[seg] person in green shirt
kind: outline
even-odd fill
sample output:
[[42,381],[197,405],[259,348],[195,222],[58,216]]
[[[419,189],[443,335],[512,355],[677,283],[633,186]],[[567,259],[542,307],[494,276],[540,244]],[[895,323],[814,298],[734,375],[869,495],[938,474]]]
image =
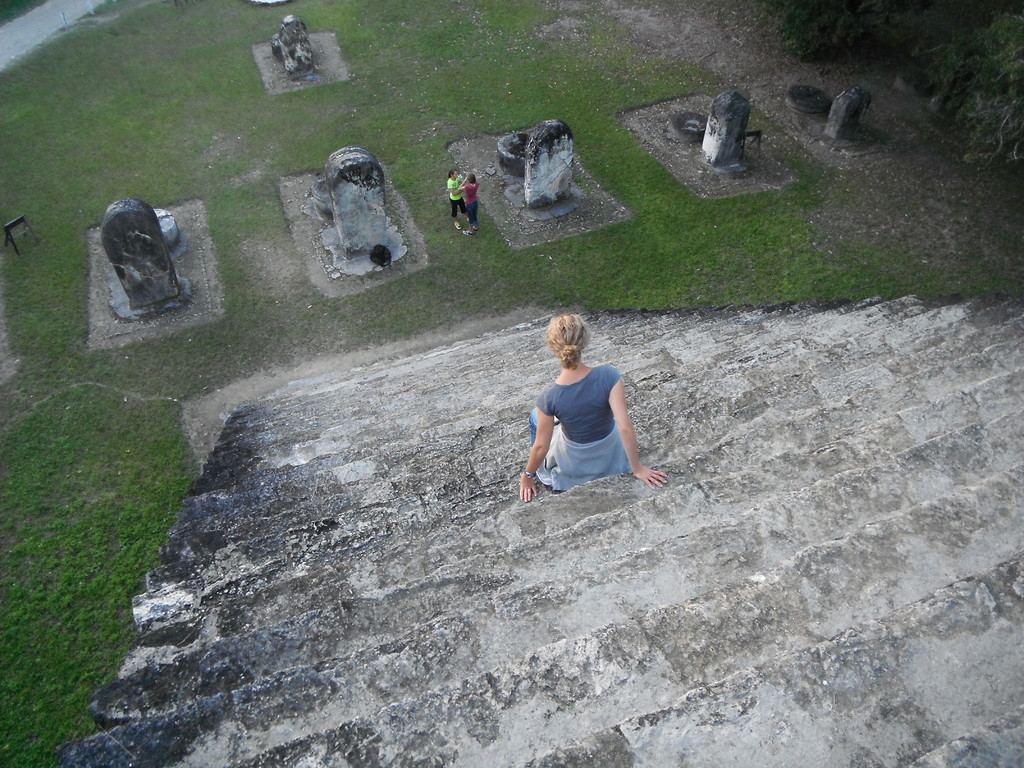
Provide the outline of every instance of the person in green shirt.
[[467,217],[467,226],[468,224],[468,217],[466,204],[463,198],[462,182],[463,178],[456,169],[451,169],[448,175],[447,184],[447,190],[451,206],[451,215],[454,221],[455,228],[461,230],[462,226],[459,219],[459,213]]

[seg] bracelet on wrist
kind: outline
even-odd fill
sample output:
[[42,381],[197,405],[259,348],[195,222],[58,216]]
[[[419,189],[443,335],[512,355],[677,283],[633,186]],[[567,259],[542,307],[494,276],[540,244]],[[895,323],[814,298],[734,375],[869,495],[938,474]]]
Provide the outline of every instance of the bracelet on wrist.
[[531,479],[537,479],[537,473],[535,472],[524,471],[521,474]]

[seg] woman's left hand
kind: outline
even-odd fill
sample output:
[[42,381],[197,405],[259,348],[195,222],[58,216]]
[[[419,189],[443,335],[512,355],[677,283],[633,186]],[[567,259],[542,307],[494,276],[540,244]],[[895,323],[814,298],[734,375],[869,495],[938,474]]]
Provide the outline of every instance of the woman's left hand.
[[525,502],[529,502],[537,493],[537,488],[533,479],[524,474],[520,474],[520,498]]
[[667,475],[659,470],[653,469],[642,465],[637,471],[633,472],[634,476],[641,480],[650,487],[661,487],[667,483]]

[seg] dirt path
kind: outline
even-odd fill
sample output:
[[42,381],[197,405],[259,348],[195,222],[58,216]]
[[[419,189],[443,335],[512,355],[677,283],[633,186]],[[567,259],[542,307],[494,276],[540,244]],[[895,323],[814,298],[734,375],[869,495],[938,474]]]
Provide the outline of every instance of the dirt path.
[[84,16],[92,14],[97,3],[92,0],[50,0],[24,15],[0,26],[0,71],[5,70],[27,53],[52,38],[60,34]]

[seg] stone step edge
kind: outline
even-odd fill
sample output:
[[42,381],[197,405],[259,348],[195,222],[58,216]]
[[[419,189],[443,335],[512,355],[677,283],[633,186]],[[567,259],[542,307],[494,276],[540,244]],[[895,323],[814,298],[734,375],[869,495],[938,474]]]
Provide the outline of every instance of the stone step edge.
[[[265,565],[273,568],[280,558],[271,558],[260,564],[256,563],[242,578],[209,581],[210,577],[216,574],[200,573],[201,582],[185,582],[177,581],[166,584],[155,584],[150,580],[150,590],[140,596],[138,600],[162,603],[167,595],[176,595],[185,602],[194,605],[205,596],[221,581],[220,589],[231,587],[232,583],[256,580],[265,580]],[[623,485],[633,483],[632,479],[608,478],[561,495],[540,499],[530,504],[566,503],[583,493],[618,494]],[[957,434],[967,435],[975,427],[969,426],[936,436],[883,458],[899,463],[906,471],[906,461],[913,458],[914,452],[930,445],[941,445],[940,441]],[[731,501],[718,497],[724,483],[746,476],[744,470],[708,479],[707,483],[696,482],[696,487],[718,504],[727,504]],[[339,546],[353,552],[365,551],[365,546],[376,540],[373,531],[364,531],[361,539],[358,535],[339,538],[337,544],[328,545],[332,552],[337,550]],[[783,497],[773,494],[777,498],[792,497],[816,486],[820,487],[836,478],[847,477],[862,470],[858,469],[844,470],[820,479],[814,483],[788,489]],[[503,518],[520,510],[526,511],[533,508],[513,500],[505,512],[499,512],[494,517]],[[764,506],[765,498],[759,497],[744,500],[742,506],[748,510],[755,506]],[[630,509],[656,494],[645,494],[627,503]],[[180,614],[179,622],[185,624],[192,622],[190,611],[186,611]],[[448,567],[459,561],[458,560],[438,562],[435,570]],[[161,620],[165,625],[176,622],[174,616],[164,616]],[[1004,415],[989,424],[995,424],[1008,416]],[[893,424],[898,424],[899,416],[892,416]],[[1010,415],[1020,414],[1023,410],[1016,410]],[[385,550],[381,549],[377,557],[383,556]],[[304,531],[304,527],[297,527],[296,531]],[[884,466],[884,461],[874,466]],[[146,628],[145,621],[139,626]]]
[[[778,594],[779,584],[799,582],[801,578],[800,566],[815,559],[815,552],[821,553],[817,558],[823,563],[842,562],[844,558],[834,558],[828,554],[842,547],[855,548],[858,539],[877,540],[883,535],[874,530],[882,523],[874,522],[862,526],[859,530],[840,539],[806,547],[764,573],[754,574],[740,582],[690,598],[682,605],[688,605],[699,615],[701,611],[694,607],[703,604],[729,604],[728,594],[736,592],[744,593],[743,603],[747,606],[762,605],[762,610],[755,612],[767,615],[772,601],[763,599]],[[308,670],[318,669],[325,675],[334,663],[335,671],[340,666],[349,671],[339,670],[328,675],[335,681],[331,686],[340,690],[353,681],[359,680],[359,687],[373,688],[373,682],[360,680],[359,670],[370,664],[359,659],[364,655],[370,660],[376,656],[365,649],[340,659],[325,660],[309,665]],[[205,697],[207,704],[199,702],[197,711],[204,711],[209,716],[215,710],[220,710],[223,717],[231,708],[230,701],[240,696],[241,689],[237,689],[219,707],[215,702],[223,693]],[[269,690],[276,686],[263,680],[257,680],[244,687]],[[653,617],[667,609],[663,606],[649,610],[645,616]],[[603,634],[614,630],[614,626],[595,628],[593,634]],[[304,676],[301,668],[285,670],[285,675]],[[565,646],[565,641],[557,641],[548,645],[554,651]],[[890,517],[889,522],[897,523],[897,518],[913,518],[911,513]],[[422,635],[422,628],[411,628],[409,635]],[[941,516],[941,512],[922,512],[923,517]],[[547,652],[539,649],[530,655],[547,656]],[[508,662],[506,666],[513,667],[524,662],[521,658],[518,662]],[[499,667],[485,674],[501,675]],[[443,688],[424,695],[439,695]],[[175,710],[169,710],[171,720],[177,716]],[[269,675],[268,679],[281,679],[281,675]],[[331,717],[343,717],[341,713],[333,712]],[[431,624],[444,624],[440,618]],[[796,630],[791,628],[788,635],[793,636]],[[206,725],[214,726],[216,721],[211,721]],[[139,726],[144,728],[146,723],[140,722]],[[242,695],[244,701],[251,697]],[[125,734],[121,740],[129,740]]]
[[[786,671],[785,666],[791,659],[795,667],[801,660],[818,672],[806,676],[807,687],[820,682],[827,697],[830,683],[826,676],[838,677],[842,662],[848,660],[858,671],[888,668],[876,658],[887,643],[899,644],[909,637],[902,622],[905,616],[913,621],[915,611],[923,615],[921,622],[933,621],[925,627],[939,640],[975,627],[957,616],[944,623],[938,609],[958,604],[964,610],[990,608],[992,615],[999,616],[1002,605],[1024,603],[1024,557],[1023,553],[992,568],[956,581],[913,603],[899,608],[882,620],[872,620],[846,630],[824,643],[789,653],[768,663],[739,670],[718,682],[699,686],[689,691],[670,707],[637,715],[604,729],[593,731],[565,746],[555,748],[530,760],[514,763],[519,768],[549,768],[553,766],[586,765],[585,758],[601,748],[603,754],[615,755],[623,766],[637,764],[638,757],[631,745],[640,742],[642,730],[664,724],[677,713],[689,711],[699,720],[701,706],[719,712],[723,724],[735,721],[736,703],[726,699],[731,693],[742,699],[752,687],[762,681],[771,682],[770,674]],[[1010,733],[1009,742],[1014,750],[1024,751],[1024,739],[1020,729],[1022,707],[1012,705],[1009,711],[985,719],[995,724],[995,733]],[[946,766],[943,743],[929,746],[913,766]],[[856,686],[846,679],[842,690],[832,690],[857,700],[855,705],[864,708],[866,696],[860,689],[871,690],[871,685]],[[973,762],[974,754],[969,740],[966,744],[968,762],[952,761],[953,766],[974,765],[994,766],[999,763]],[[999,581],[1004,588],[999,596],[993,595],[988,582]],[[968,732],[982,733],[986,727],[982,724]],[[817,699],[822,693],[810,693],[808,698]],[[236,763],[232,768],[241,768],[249,763]],[[888,698],[880,706],[891,707]],[[1020,605],[1010,605],[1020,614]],[[938,758],[930,756],[931,752],[940,753]],[[946,665],[953,670],[960,665]]]
[[[759,381],[755,383],[755,390],[769,388],[779,381],[786,381],[792,378],[792,372],[783,372],[767,381]],[[308,443],[313,443],[318,442],[323,433],[323,429],[316,429],[310,430],[309,434],[302,433]],[[937,364],[930,367],[925,367],[916,372],[917,377],[925,376],[929,370],[944,370],[946,366],[941,364]],[[892,352],[893,356],[875,361],[871,365],[875,367],[884,366],[895,359],[896,352]],[[853,368],[850,370],[830,378],[837,378],[841,379],[844,375],[848,375],[852,372],[856,372],[857,368]],[[816,388],[818,379],[812,381],[808,381],[804,386],[806,388]],[[998,360],[990,360],[991,367],[995,369],[1002,365]],[[978,358],[986,358],[986,352],[984,351],[974,353]],[[264,414],[264,420],[271,417],[269,414]],[[283,461],[280,455],[276,461]],[[819,396],[825,397],[820,391]],[[304,460],[303,463],[308,463],[308,460]],[[894,367],[905,367],[903,366],[891,366]],[[628,373],[623,374],[628,377]],[[950,390],[951,393],[956,390]],[[905,359],[901,362],[905,363]],[[265,457],[262,461],[266,461]],[[1003,341],[1004,344],[1008,342]]]
[[1024,704],[999,718],[989,721],[982,726],[951,741],[914,761],[909,768],[964,768],[971,766],[990,768],[1018,768],[1024,765]]
[[[963,387],[953,387],[941,397],[927,399],[923,398],[896,411],[872,411],[873,424],[881,425],[888,421],[912,435],[915,428],[915,416],[928,413],[932,409],[955,403],[966,396],[971,397],[980,409],[984,410],[984,401],[976,396],[984,392],[985,387],[1000,379],[1013,376],[1015,371],[1007,369],[972,381],[967,389]],[[724,446],[742,445],[759,432],[764,432],[781,423],[790,423],[796,418],[820,414],[827,419],[827,414],[837,410],[832,408],[807,407],[797,412],[787,411],[785,418],[766,419],[764,414],[774,412],[771,408],[731,430],[728,434],[714,435],[706,443],[689,445],[687,455],[696,452],[702,455],[711,455]],[[186,535],[196,517],[193,513],[187,520],[179,520],[175,527]],[[847,436],[853,436],[863,431],[864,427],[856,429],[850,427],[837,438],[840,442]],[[655,451],[654,456],[665,455],[668,464],[672,463],[670,446],[663,446],[662,452]],[[199,503],[199,497],[190,497],[188,504],[194,506]],[[217,495],[216,500],[224,499],[223,488]],[[303,466],[324,472],[311,463]],[[243,485],[237,486],[236,491],[241,492],[247,486]],[[940,365],[932,367],[937,370],[944,370],[945,366]],[[739,461],[738,457],[732,457],[733,462]],[[193,535],[201,535],[197,530]],[[259,482],[254,478],[250,482]]]
[[[632,513],[650,503],[655,505],[654,515],[659,502],[656,493],[645,493],[616,511],[583,517],[566,528],[544,534],[536,538],[523,537],[522,542],[515,542],[520,546],[545,546],[544,542],[561,537],[573,537],[577,531],[593,526],[603,518],[610,519],[621,517],[625,509]],[[681,503],[692,510],[694,504],[703,509],[700,499],[695,499],[695,493],[705,498],[705,504],[718,508],[716,525],[742,517],[763,514],[764,500],[753,503],[744,503],[739,511],[728,502],[724,503],[712,498],[700,484],[682,492]],[[167,592],[145,593],[140,599],[148,598],[159,607],[163,601],[179,599],[194,606],[210,590],[208,585],[199,597],[184,585],[178,583],[170,586]],[[864,468],[853,468],[819,480],[812,484],[787,492],[783,498],[794,498],[815,490],[822,492],[838,479],[859,480],[865,476]],[[144,623],[140,643],[145,643],[144,637],[150,630],[166,631],[171,624],[179,623],[187,629],[194,623],[189,612],[179,613],[180,621],[175,621],[175,616],[161,619],[157,609],[158,619],[148,625]],[[578,490],[579,493],[606,495],[617,493],[623,484],[630,483],[631,479],[609,478]],[[439,564],[433,571],[444,576],[450,575],[452,568],[457,568],[460,561],[457,559]],[[902,468],[900,472],[905,474],[907,459],[914,456],[904,450],[893,457]],[[574,499],[573,493],[550,497],[546,502],[561,505]],[[250,576],[262,581],[266,579],[266,571],[257,569]],[[520,508],[525,511],[534,508],[521,504],[517,507],[510,507],[510,514]],[[532,504],[545,503],[543,499]],[[940,440],[940,436],[928,442]],[[884,468],[885,464],[876,465]]]
[[[732,695],[741,700],[734,705],[742,714],[745,689],[776,676],[806,677],[799,665],[819,666],[831,657],[850,660],[856,668],[867,651],[880,651],[886,642],[903,641],[910,635],[905,628],[918,623],[917,636],[949,636],[951,627],[929,618],[929,610],[937,604],[956,605],[996,613],[1008,599],[1020,603],[1024,598],[1020,573],[1024,565],[1024,553],[989,570],[957,581],[893,612],[882,620],[870,620],[847,629],[833,639],[780,655],[768,662],[741,669],[715,683],[698,686],[677,697],[675,704],[626,719],[601,731],[638,731],[682,711],[703,705],[707,711],[701,718],[705,721],[723,708],[732,709],[734,702],[719,705],[715,696]],[[329,729],[283,742],[256,755],[231,762],[232,768],[293,764],[314,753],[326,758],[333,754],[356,752],[382,744],[395,753],[438,764],[487,765],[521,764],[521,759],[508,763],[499,761],[494,739],[481,754],[473,754],[466,742],[474,742],[475,736],[456,729],[484,729],[485,718],[494,716],[493,708],[471,688],[461,687],[461,705],[453,705],[438,692],[385,707],[376,716],[356,718]],[[490,674],[479,683],[496,698],[499,712],[505,702],[513,706],[519,703],[518,689],[508,689],[500,678]],[[541,717],[562,717],[566,730],[571,733],[577,719],[560,705]],[[1002,590],[997,601],[985,580],[1005,582],[1014,577],[1017,583]],[[411,744],[401,741],[403,736],[412,739],[421,750],[415,753]],[[531,747],[518,742],[513,750],[519,754]],[[1024,640],[1024,623],[1018,619],[1017,634]],[[519,721],[516,731],[519,738],[526,732]],[[578,754],[594,754],[591,744]],[[531,760],[528,766],[548,765]],[[959,632],[965,632],[963,623],[958,623]],[[369,734],[373,744],[362,741]],[[975,631],[975,625],[969,625],[966,631]],[[279,760],[287,754],[287,764]]]

